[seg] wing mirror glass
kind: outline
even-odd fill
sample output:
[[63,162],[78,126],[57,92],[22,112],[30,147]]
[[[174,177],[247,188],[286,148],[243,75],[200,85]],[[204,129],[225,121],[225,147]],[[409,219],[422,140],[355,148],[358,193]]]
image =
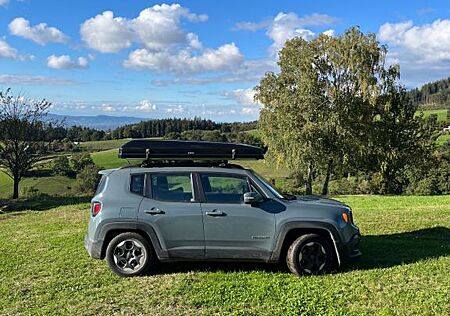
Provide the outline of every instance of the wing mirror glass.
[[257,192],[246,192],[248,193],[244,193],[244,203],[254,205],[263,202],[263,197]]

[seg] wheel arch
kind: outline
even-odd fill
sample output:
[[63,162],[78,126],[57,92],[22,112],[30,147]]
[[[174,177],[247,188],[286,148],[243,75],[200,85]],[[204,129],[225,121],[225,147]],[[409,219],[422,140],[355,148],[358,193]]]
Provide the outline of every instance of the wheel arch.
[[307,223],[303,222],[301,223],[289,223],[284,226],[280,232],[276,246],[272,256],[271,261],[279,261],[286,257],[289,246],[291,245],[293,241],[302,235],[309,234],[316,234],[325,238],[332,246],[336,260],[335,262],[339,268],[342,260],[339,250],[340,244],[340,238],[335,228],[329,224],[313,222]]
[[99,239],[103,240],[101,249],[100,258],[104,259],[106,254],[106,250],[111,240],[116,236],[122,233],[128,232],[132,232],[137,233],[147,240],[152,247],[158,259],[162,259],[167,257],[167,252],[162,249],[161,245],[157,236],[154,230],[150,225],[133,222],[123,222],[119,223],[115,223],[105,224],[102,228],[100,234]]

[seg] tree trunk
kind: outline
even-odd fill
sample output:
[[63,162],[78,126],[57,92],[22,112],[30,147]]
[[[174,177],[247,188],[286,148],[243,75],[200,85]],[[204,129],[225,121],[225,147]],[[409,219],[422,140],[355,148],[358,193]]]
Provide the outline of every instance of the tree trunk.
[[19,195],[19,185],[20,179],[18,177],[14,177],[13,180],[13,199],[18,199]]
[[305,194],[308,195],[312,195],[312,190],[313,174],[314,172],[312,164],[310,163],[308,166],[307,175],[307,179],[305,185]]
[[331,175],[333,160],[331,159],[329,159],[327,167],[326,177],[325,178],[322,189],[322,195],[325,196],[328,194],[328,188]]

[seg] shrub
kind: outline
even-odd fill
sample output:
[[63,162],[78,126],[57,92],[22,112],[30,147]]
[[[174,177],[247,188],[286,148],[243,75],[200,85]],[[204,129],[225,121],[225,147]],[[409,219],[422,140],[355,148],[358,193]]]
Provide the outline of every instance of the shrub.
[[89,165],[94,165],[94,163],[89,153],[80,153],[82,154],[77,154],[72,156],[71,159],[71,164],[73,169],[77,174],[83,170],[83,169]]
[[52,169],[54,174],[59,175],[67,176],[73,173],[73,172],[70,166],[69,159],[65,156],[60,156],[53,160],[53,162]]
[[85,167],[78,173],[77,178],[75,185],[75,189],[77,192],[89,195],[93,195],[95,193],[98,183],[100,179],[100,175],[98,173],[100,169],[93,164],[90,164]]

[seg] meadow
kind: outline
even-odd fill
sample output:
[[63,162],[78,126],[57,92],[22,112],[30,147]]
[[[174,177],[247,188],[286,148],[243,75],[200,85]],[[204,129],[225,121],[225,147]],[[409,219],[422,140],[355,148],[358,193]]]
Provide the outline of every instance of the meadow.
[[343,196],[338,198],[353,207],[355,220],[363,233],[362,246],[363,256],[356,262],[345,266],[342,270],[329,275],[299,278],[289,273],[283,265],[222,263],[174,263],[155,266],[153,272],[146,276],[127,279],[117,277],[110,271],[104,261],[90,259],[83,246],[83,238],[87,228],[89,204],[67,199],[30,204],[28,210],[18,212],[20,203],[0,215],[0,315],[229,315],[450,315],[450,196],[420,197]]

